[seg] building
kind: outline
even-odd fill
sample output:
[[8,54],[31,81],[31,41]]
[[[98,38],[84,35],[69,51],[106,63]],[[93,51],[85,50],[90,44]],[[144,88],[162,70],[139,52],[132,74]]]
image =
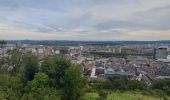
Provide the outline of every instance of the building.
[[42,48],[38,48],[38,52],[39,54],[43,54],[44,53],[44,49]]
[[155,78],[155,80],[159,80],[163,79],[170,80],[170,76],[159,76]]
[[105,68],[103,67],[96,67],[96,75],[104,74]]
[[60,50],[55,50],[55,54],[60,54]]
[[3,52],[3,49],[1,47],[0,49],[0,54],[4,53]]
[[154,48],[153,51],[153,59],[156,59],[156,48]]
[[156,58],[159,59],[166,59],[168,54],[168,50],[167,52],[168,48],[166,47],[159,47],[156,51]]
[[128,74],[125,72],[115,71],[111,68],[107,68],[109,69],[105,70],[105,78],[108,79],[118,79],[124,77],[128,77]]

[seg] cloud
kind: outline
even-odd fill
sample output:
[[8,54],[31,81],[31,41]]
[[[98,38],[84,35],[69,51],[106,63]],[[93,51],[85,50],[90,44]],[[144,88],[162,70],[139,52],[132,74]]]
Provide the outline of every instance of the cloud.
[[170,28],[170,12],[169,14],[170,10],[170,5],[162,7],[159,8],[156,8],[141,12],[134,13],[135,17],[134,20],[135,21],[143,25],[145,27],[143,28],[148,28],[156,30],[169,30]]
[[[3,39],[59,39],[82,40],[142,40],[151,39],[156,40],[164,40],[169,38],[170,22],[170,0],[0,0],[0,38]],[[153,38],[148,34],[155,34]]]

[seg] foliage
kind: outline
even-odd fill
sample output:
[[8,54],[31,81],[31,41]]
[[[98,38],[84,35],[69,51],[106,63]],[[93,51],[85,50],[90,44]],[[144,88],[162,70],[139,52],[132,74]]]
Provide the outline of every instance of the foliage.
[[20,83],[20,79],[18,77],[12,76],[8,73],[2,72],[0,72],[0,100],[6,99],[11,100],[18,100],[19,96],[20,98],[21,93],[20,93],[22,89],[22,85]]
[[60,91],[58,91],[54,88],[51,88],[47,87],[45,88],[37,88],[33,90],[35,91],[31,91],[25,92],[21,98],[21,100],[60,100]]
[[19,49],[14,49],[16,50],[13,50],[11,55],[12,55],[10,59],[9,58],[10,62],[9,65],[13,66],[13,68],[14,69],[10,70],[11,75],[14,75],[20,77],[24,86],[28,83],[26,82],[33,80],[35,73],[37,73],[39,69],[39,66],[37,57],[29,53],[24,54],[19,51]]
[[11,70],[11,74],[13,75],[17,75],[20,71],[21,65],[22,67],[21,60],[22,62],[21,58],[22,60],[22,54],[18,49],[14,49],[11,53],[11,56],[9,61],[9,65],[13,66],[13,70]]
[[170,95],[170,80],[155,80],[157,81],[153,81],[151,88],[153,89],[157,89],[161,90],[165,92],[169,95]]
[[80,67],[81,66],[75,65],[73,65],[71,66],[67,69],[65,70],[65,74],[61,81],[62,82],[64,87],[63,88],[63,92],[62,99],[65,100],[79,100],[79,99],[81,96],[83,92],[83,89],[85,85],[84,77],[83,79],[82,74]]
[[100,91],[99,91],[98,95],[99,93],[99,100],[106,100],[108,93],[107,91],[102,90]]
[[152,96],[143,95],[139,92],[117,92],[109,94],[107,100],[159,100],[159,98]]
[[0,45],[1,49],[6,43],[7,45],[7,41],[3,40],[0,40]]
[[98,100],[99,98],[99,96],[97,92],[88,92],[90,93],[86,93],[82,98],[82,100]]
[[48,75],[47,75],[44,73],[38,72],[40,73],[36,73],[33,80],[29,82],[28,81],[28,85],[29,89],[33,90],[37,88],[43,88],[47,87],[49,82],[49,78]]
[[130,90],[137,90],[135,89],[143,90],[144,88],[144,84],[143,83],[138,81],[128,80],[126,78],[124,79],[117,79],[113,80],[99,81],[95,81],[91,83],[92,87],[97,90],[98,90],[98,91],[102,89],[113,90],[125,90],[123,91]]
[[59,88],[63,86],[62,85],[60,81],[64,75],[66,69],[71,66],[71,63],[63,58],[58,57],[54,56],[50,57],[49,57],[42,63],[41,70],[41,71],[45,73],[49,76],[50,80],[50,83],[49,83],[51,87]]
[[130,80],[132,81],[128,81],[127,86],[128,84],[128,90],[137,90],[135,89],[143,90],[144,88],[144,84],[142,82],[134,80]]
[[[107,95],[107,98],[104,99],[109,100],[160,100],[160,99],[161,98],[157,97],[150,95],[144,95],[139,92],[133,92],[127,91],[129,92],[124,92],[114,91],[116,92],[112,92]],[[86,93],[83,97],[84,100],[98,100],[99,98],[99,94],[97,93]],[[167,100],[169,100],[170,98],[170,97],[167,97]],[[162,100],[166,100],[162,98],[161,100]]]
[[145,56],[152,57],[153,55],[153,53],[152,52],[142,53],[133,53],[135,52],[130,53],[124,52],[120,53],[116,53],[104,52],[90,52],[90,54],[98,57],[116,57],[127,58],[128,55],[139,56]]
[[59,98],[58,94],[59,95],[58,91],[54,88],[49,88],[48,84],[49,82],[49,78],[47,74],[39,72],[40,73],[36,73],[33,80],[28,82],[28,85],[26,86],[24,95],[22,97],[23,100],[46,100],[57,99],[55,100],[59,99]]
[[28,80],[29,81],[30,81],[34,79],[35,72],[36,73],[37,73],[39,69],[39,66],[37,57],[36,57],[31,54],[26,54],[23,58],[23,64],[25,68],[24,67],[23,73],[24,79],[23,79],[26,84]]

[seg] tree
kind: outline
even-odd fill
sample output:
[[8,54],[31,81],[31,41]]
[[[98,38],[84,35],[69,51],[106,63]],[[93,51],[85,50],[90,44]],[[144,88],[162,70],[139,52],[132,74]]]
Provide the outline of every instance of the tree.
[[51,56],[53,57],[49,57],[46,59],[45,60],[42,64],[41,69],[41,71],[45,73],[49,76],[50,80],[50,86],[53,87],[58,88],[62,87],[62,85],[60,81],[61,79],[64,75],[65,70],[71,66],[71,63],[67,60],[63,58],[55,56]]
[[40,73],[36,73],[33,80],[28,83],[28,87],[29,85],[30,89],[34,90],[33,89],[39,88],[43,88],[47,87],[49,82],[49,78],[47,74],[39,72]]
[[121,78],[123,79],[119,79],[111,80],[111,82],[113,87],[112,88],[116,90],[127,90],[128,88],[127,84],[128,80],[125,78]]
[[7,44],[7,42],[3,40],[0,41],[0,45],[2,48],[4,44]]
[[11,56],[9,60],[10,62],[9,64],[13,67],[8,71],[12,74],[10,75],[18,76],[22,81],[23,86],[24,86],[28,83],[26,82],[33,80],[35,73],[37,73],[39,70],[39,65],[37,57],[33,55],[30,53],[21,53],[18,49],[14,49],[11,53],[12,56]]
[[26,54],[25,56],[24,54],[23,63],[25,65],[24,74],[25,81],[29,81],[33,80],[35,73],[37,73],[39,69],[39,66],[37,57],[31,54]]
[[62,82],[64,87],[63,86],[63,91],[62,100],[80,100],[78,99],[82,96],[83,92],[83,89],[85,85],[85,81],[82,75],[82,73],[80,68],[81,67],[77,65],[74,65],[70,66],[67,70],[66,68],[65,74],[61,81]]
[[36,73],[33,80],[28,82],[28,83],[26,87],[25,92],[21,99],[22,100],[60,100],[59,98],[59,94],[57,90],[54,88],[50,88],[48,84],[49,84],[49,78],[47,74],[41,72],[37,72],[39,73]]
[[23,83],[23,85],[26,85],[27,83],[27,81],[31,81],[34,77],[35,73],[37,73],[39,69],[39,66],[37,57],[33,55],[30,53],[25,53],[27,54],[21,53],[18,49],[14,49],[16,50],[13,50],[11,55],[12,55],[10,59],[10,63],[13,67],[14,68],[10,71],[12,75],[14,75],[18,76],[22,79]]
[[4,72],[0,72],[0,100],[18,100],[20,95],[20,90],[21,92],[22,87],[20,83],[20,79],[18,77],[12,76],[6,72],[2,71]]
[[9,64],[13,66],[13,70],[12,68],[11,73],[13,75],[17,75],[19,72],[19,70],[22,65],[21,63],[22,59],[22,54],[18,49],[14,49],[11,53],[11,56],[9,62],[10,60]]
[[170,91],[169,93],[170,89],[170,80],[155,80],[157,81],[153,81],[152,84],[151,88],[154,89],[158,89],[164,91],[162,92],[166,92],[166,94],[170,95]]
[[4,45],[8,44],[7,43],[6,41],[2,40],[0,42],[0,48],[2,48],[3,50],[3,55],[2,53],[3,57],[3,64],[5,61],[4,57],[5,53],[4,55]]
[[129,80],[127,84],[128,86],[128,90],[133,90],[137,89],[141,90],[144,89],[144,84],[142,82],[134,80],[130,80],[130,82]]

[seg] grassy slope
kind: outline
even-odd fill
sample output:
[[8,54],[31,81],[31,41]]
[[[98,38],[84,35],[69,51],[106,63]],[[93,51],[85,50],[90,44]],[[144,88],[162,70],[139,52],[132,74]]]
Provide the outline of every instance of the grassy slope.
[[[107,96],[107,100],[160,100],[160,98],[155,97],[151,96],[143,95],[140,93],[125,92],[123,93],[113,92],[115,93],[112,93]],[[84,96],[85,100],[97,100],[99,97],[97,93],[88,93]],[[170,97],[168,97],[168,100],[170,100]]]

